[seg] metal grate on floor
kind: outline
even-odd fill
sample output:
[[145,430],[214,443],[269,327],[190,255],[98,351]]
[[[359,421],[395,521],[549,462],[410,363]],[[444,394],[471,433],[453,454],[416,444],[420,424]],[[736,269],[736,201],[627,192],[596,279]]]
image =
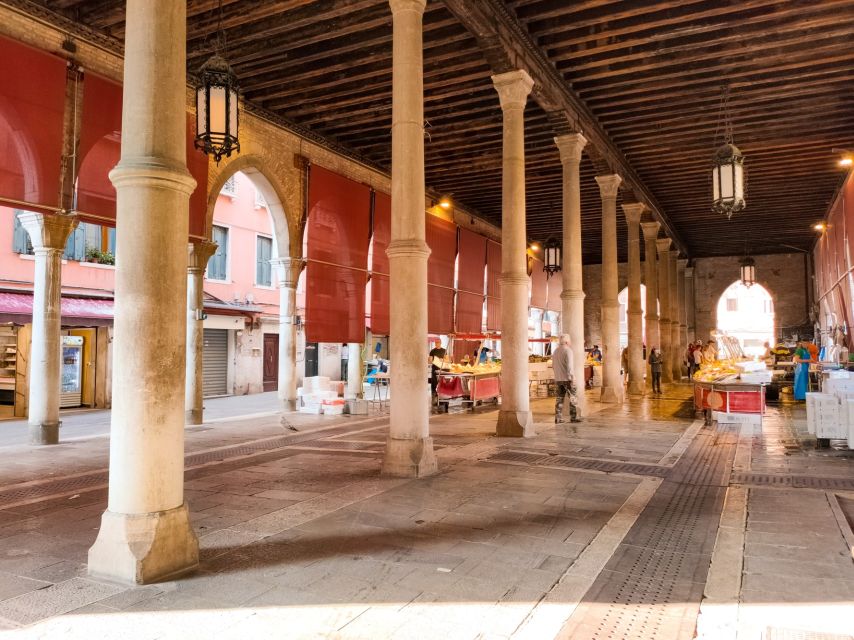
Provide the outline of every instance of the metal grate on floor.
[[596,459],[510,450],[502,450],[486,458],[486,462],[507,463],[520,463],[535,466],[590,470],[608,473],[622,473],[636,475],[658,477],[665,477],[671,469],[663,466]]
[[730,481],[733,484],[738,484],[767,487],[825,489],[854,490],[854,479],[827,477],[792,475],[785,475],[750,473],[737,473],[732,473]]

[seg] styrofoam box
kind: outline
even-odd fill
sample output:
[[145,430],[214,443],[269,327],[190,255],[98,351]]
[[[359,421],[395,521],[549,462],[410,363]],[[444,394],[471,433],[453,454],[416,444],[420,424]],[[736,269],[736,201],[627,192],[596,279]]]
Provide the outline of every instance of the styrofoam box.
[[807,393],[807,414],[808,430],[818,438],[848,439],[848,424],[847,405],[844,411],[841,402],[836,396],[825,393]]
[[847,411],[847,420],[848,434],[847,438],[848,442],[848,448],[854,450],[854,399],[847,399],[845,403]]
[[322,412],[322,406],[320,403],[310,402],[300,407],[299,412],[309,414],[320,415]]
[[761,414],[732,413],[713,411],[713,418],[720,424],[748,424],[761,425],[762,418]]
[[342,415],[344,411],[344,406],[343,402],[342,404],[322,404],[323,412],[326,415]]
[[753,384],[770,383],[772,379],[772,373],[769,371],[757,371],[753,372],[747,372],[740,374],[739,378],[743,383]]

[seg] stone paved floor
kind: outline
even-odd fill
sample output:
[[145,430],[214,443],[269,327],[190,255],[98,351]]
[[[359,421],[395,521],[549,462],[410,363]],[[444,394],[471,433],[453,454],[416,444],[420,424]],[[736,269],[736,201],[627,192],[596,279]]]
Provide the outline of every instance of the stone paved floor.
[[[794,630],[850,635],[854,626],[854,566],[844,532],[845,510],[854,504],[854,457],[845,450],[814,450],[801,406],[771,409],[761,430],[710,430],[693,421],[687,386],[675,385],[662,398],[632,401],[617,409],[593,403],[594,412],[582,425],[552,425],[550,400],[533,400],[538,436],[527,440],[493,438],[495,411],[434,416],[430,424],[442,472],[433,478],[411,481],[378,477],[388,417],[288,416],[287,423],[263,410],[222,410],[250,418],[215,422],[187,431],[186,493],[202,554],[199,571],[182,580],[135,588],[87,578],[85,562],[107,500],[103,480],[108,440],[94,436],[43,449],[14,443],[0,448],[0,635],[12,638],[519,638],[693,638],[697,627],[705,638],[797,637]],[[836,478],[843,490],[732,484],[729,473],[748,474],[757,483],[767,474]]]

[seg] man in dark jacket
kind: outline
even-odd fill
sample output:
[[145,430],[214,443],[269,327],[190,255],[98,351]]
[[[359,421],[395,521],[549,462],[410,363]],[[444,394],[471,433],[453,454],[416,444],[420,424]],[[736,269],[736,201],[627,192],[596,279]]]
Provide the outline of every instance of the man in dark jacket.
[[651,371],[653,393],[661,394],[661,378],[663,359],[661,352],[657,347],[653,347],[650,354],[648,362],[649,362]]

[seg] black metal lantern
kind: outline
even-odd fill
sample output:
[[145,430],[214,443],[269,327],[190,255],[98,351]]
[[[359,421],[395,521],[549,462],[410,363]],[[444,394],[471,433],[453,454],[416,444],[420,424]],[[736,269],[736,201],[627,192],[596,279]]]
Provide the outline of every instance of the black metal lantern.
[[740,269],[741,282],[745,287],[750,288],[755,282],[755,262],[751,257],[747,256],[740,261],[741,266]]
[[547,240],[543,245],[544,251],[544,270],[547,274],[547,278],[562,270],[562,249],[560,241],[552,237]]
[[224,58],[215,53],[200,69],[200,82],[196,89],[196,128],[195,147],[214,157],[218,164],[223,156],[228,157],[234,152],[240,152],[238,133],[239,124],[238,87],[236,75]]
[[744,176],[743,155],[735,145],[728,143],[719,147],[715,153],[713,160],[712,180],[713,184],[713,201],[712,206],[715,211],[726,214],[728,218],[734,213],[744,210],[746,206],[744,190],[745,183]]

